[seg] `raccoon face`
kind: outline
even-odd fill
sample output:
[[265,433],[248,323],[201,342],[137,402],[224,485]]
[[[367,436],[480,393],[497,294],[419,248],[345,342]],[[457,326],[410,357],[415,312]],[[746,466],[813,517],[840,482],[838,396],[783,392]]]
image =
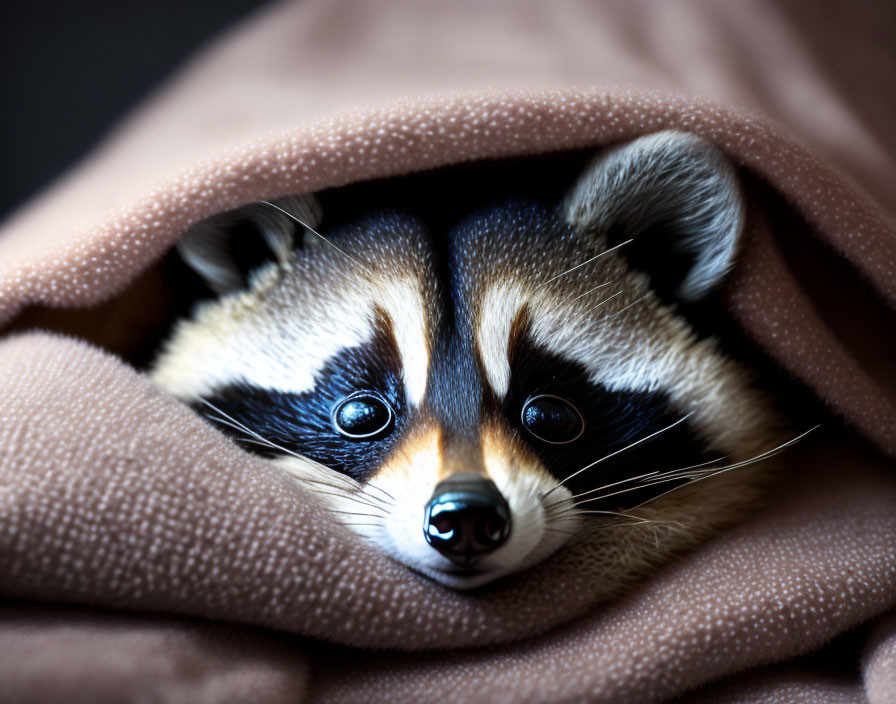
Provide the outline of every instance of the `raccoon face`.
[[[690,135],[667,131],[600,154],[559,204],[508,199],[435,233],[411,214],[385,211],[321,235],[315,231],[320,215],[310,196],[257,205],[207,221],[189,231],[180,245],[184,257],[223,295],[181,323],[152,369],[152,379],[230,432],[237,441],[299,477],[345,524],[409,567],[454,588],[475,587],[535,564],[568,543],[609,594],[627,579],[697,541],[747,507],[755,492],[756,473],[727,471],[776,447],[778,420],[747,372],[694,332],[663,300],[698,300],[720,280],[732,263],[743,212],[733,169],[713,146]],[[252,221],[277,260],[254,271],[245,287],[223,241],[245,221]]]

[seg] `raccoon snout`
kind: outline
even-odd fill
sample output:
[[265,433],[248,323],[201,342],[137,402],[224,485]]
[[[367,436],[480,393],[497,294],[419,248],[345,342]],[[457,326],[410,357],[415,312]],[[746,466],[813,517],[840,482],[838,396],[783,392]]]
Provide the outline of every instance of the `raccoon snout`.
[[492,481],[483,477],[470,475],[455,475],[442,481],[436,486],[433,496],[426,507],[423,525],[424,536],[430,545],[458,566],[465,569],[472,567],[482,558],[498,549],[509,537],[511,529],[510,509],[506,500]]

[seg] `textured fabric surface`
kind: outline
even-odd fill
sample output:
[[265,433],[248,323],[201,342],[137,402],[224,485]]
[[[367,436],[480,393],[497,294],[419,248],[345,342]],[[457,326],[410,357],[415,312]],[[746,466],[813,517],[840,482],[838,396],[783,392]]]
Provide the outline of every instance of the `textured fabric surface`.
[[867,701],[861,686],[855,682],[842,678],[833,677],[822,671],[785,670],[768,673],[753,673],[737,678],[741,681],[711,688],[706,691],[685,700],[692,704],[861,704]]
[[878,625],[865,654],[863,664],[865,687],[867,693],[868,701],[874,704],[896,701],[896,613],[892,613]]
[[[892,83],[894,10],[871,1],[848,13],[839,3],[606,1],[453,3],[312,0],[274,6],[211,47],[126,122],[86,161],[0,229],[0,349],[0,597],[0,701],[150,701],[552,701],[885,702],[896,700],[896,627],[886,613],[896,607],[896,341],[896,214]],[[103,319],[71,312],[121,295],[163,254],[190,223],[245,202],[487,158],[593,148],[670,126],[704,135],[719,144],[740,167],[750,203],[743,249],[723,295],[729,312],[746,333],[853,429],[829,427],[789,455],[790,474],[758,514],[657,574],[619,602],[596,607],[588,584],[561,555],[508,582],[471,595],[450,592],[396,565],[335,525],[297,483],[241,450],[115,357],[70,338],[12,332],[44,321],[97,340],[97,325],[140,335],[141,317],[162,292],[137,290],[140,306]],[[818,650],[849,628],[861,634],[839,648],[843,668],[830,673]]]
[[[296,642],[255,629],[215,623],[98,612],[85,609],[50,608],[9,601],[0,608],[0,701],[17,701],[31,704],[84,703],[134,701],[179,704],[217,704],[221,702],[294,702],[303,697],[307,675],[301,647]],[[52,674],[47,669],[46,652],[65,653],[65,657],[54,658]]]

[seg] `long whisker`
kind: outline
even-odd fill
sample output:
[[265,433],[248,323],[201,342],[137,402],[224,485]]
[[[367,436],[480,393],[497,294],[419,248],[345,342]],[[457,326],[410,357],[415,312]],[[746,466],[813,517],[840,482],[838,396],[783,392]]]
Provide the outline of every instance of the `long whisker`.
[[235,425],[238,429],[242,430],[252,437],[259,441],[288,455],[304,460],[304,458],[296,453],[275,443],[265,438],[244,424],[228,415],[224,411],[205,399],[201,398],[199,400],[210,408]]
[[[620,485],[640,481],[645,481],[651,477],[655,477],[663,473],[659,470],[655,470],[650,472],[632,477],[627,478],[559,500],[545,506],[546,510],[554,506],[564,503],[569,503],[574,502],[584,496],[608,489]],[[725,457],[721,457],[697,464],[675,470],[669,472],[676,472],[690,470],[709,465],[721,461]]]
[[633,525],[647,524],[666,525],[681,525],[679,522],[666,520],[652,519],[644,519],[639,521],[620,522],[616,522],[592,526],[588,526],[577,533],[578,538],[586,538],[591,535],[597,533],[610,529],[631,527]]
[[365,513],[361,512],[339,510],[333,509],[328,509],[332,513],[343,514],[357,516],[363,516],[379,518],[383,517],[384,514]]
[[[351,500],[379,509],[384,506],[391,507],[391,503],[377,496],[365,494],[363,499],[358,495],[356,486],[349,482],[345,482],[341,485],[326,481],[322,479],[303,476],[301,482],[321,485],[333,489],[339,493],[324,492],[317,489],[318,493],[330,495]],[[248,427],[242,424],[231,423],[221,418],[209,416],[209,419],[244,433],[250,433]],[[249,443],[271,448],[280,449],[277,445],[267,440],[241,439],[242,442]],[[342,475],[334,474],[334,478]],[[372,503],[374,500],[377,504]]]
[[684,486],[695,482],[704,480],[740,468],[754,464],[769,458],[781,452],[801,440],[809,434],[821,427],[819,424],[778,446],[746,460],[733,463],[724,467],[712,468],[684,475],[678,475],[675,471],[661,474],[657,480],[641,484],[618,491],[593,497],[575,505],[584,505],[591,502],[669,482],[685,480],[683,484],[637,505],[633,509],[642,506]]
[[[345,480],[340,484],[331,483],[319,478],[314,478],[303,476],[301,478],[303,482],[320,484],[341,491],[347,491],[353,496],[363,495],[364,498],[374,501],[383,506],[388,507],[394,506],[395,502],[390,494],[381,488],[369,483],[362,486],[375,488],[382,492],[388,499],[384,498],[365,492],[361,492],[358,485],[350,480]],[[335,479],[341,480],[343,475],[333,470],[331,476]]]
[[[348,482],[342,484],[338,484],[326,481],[320,478],[314,478],[306,476],[301,476],[301,482],[315,484],[333,489],[339,492],[338,496],[350,496],[360,500],[363,495],[363,499],[373,501],[384,507],[392,507],[394,504],[380,497],[364,493],[360,493],[357,486]],[[333,472],[334,478],[342,476]]]
[[621,290],[602,300],[593,307],[595,309],[603,306],[613,299],[623,294],[625,290]]
[[263,445],[280,451],[288,455],[304,461],[307,459],[295,452],[273,442],[259,434],[244,424],[230,416],[221,409],[205,399],[202,398],[198,399],[229,422],[229,423],[219,418],[210,417],[210,419],[238,430],[242,431]]
[[602,252],[548,279],[538,286],[540,287],[545,286],[558,279],[614,251],[634,241],[632,238]]
[[246,438],[240,437],[240,442],[250,443],[270,448],[275,448],[275,446],[269,441],[265,439],[259,440],[255,439],[254,436],[249,433],[247,427],[233,423],[223,418],[208,415],[208,419],[221,425],[234,429],[247,436]]
[[586,499],[576,504],[577,507],[596,501],[636,491],[639,491],[650,487],[677,481],[682,481],[687,484],[691,480],[686,477],[666,477],[661,475],[657,480],[645,483],[642,483],[613,492]]
[[673,423],[657,431],[601,458],[580,469],[559,482],[541,497],[543,500],[553,492],[570,480],[587,470],[615,456],[647,441],[673,428],[688,419],[694,413],[692,411]]
[[632,516],[616,512],[596,511],[585,510],[587,511],[570,511],[571,514],[578,515],[609,515],[615,518],[625,519],[629,522],[644,523],[652,521],[641,517]]
[[614,282],[609,281],[594,287],[573,298],[570,302],[573,302],[600,289],[610,285]]
[[[264,447],[273,447],[268,441],[261,442],[250,437],[248,438],[241,438],[240,441],[244,443],[249,444],[256,445]],[[243,430],[232,425],[221,419],[213,418],[212,419],[224,425],[239,430]]]
[[621,512],[605,510],[579,511],[573,507],[571,508],[564,509],[551,518],[559,518],[564,517],[567,515],[579,515],[583,514],[606,515],[621,518],[629,518],[631,517]]
[[[812,432],[818,429],[822,425],[818,424],[780,445],[746,460],[739,461],[722,467],[705,469],[694,472],[688,472],[683,476],[691,476],[700,479],[712,476],[745,466],[747,466],[769,458],[781,452],[799,441]],[[676,471],[669,474],[678,474]]]
[[[392,495],[384,489],[375,484],[368,482],[365,486],[377,490],[386,496],[390,501],[393,505],[397,501],[393,495]],[[375,498],[374,496],[370,498]]]
[[[244,424],[230,416],[218,407],[205,399],[199,400],[224,418],[209,416],[209,419],[247,434],[252,440],[242,440],[246,442],[256,444],[278,450],[293,457],[304,461],[308,459],[295,452],[281,446],[265,438]],[[369,494],[365,494],[368,498],[390,504],[394,504],[395,498],[384,489],[369,481],[365,486],[375,489],[386,496],[390,501],[385,501]],[[356,490],[356,485],[346,479],[344,483],[345,488]],[[340,474],[334,472],[333,478],[342,478]],[[330,485],[336,489],[336,485]],[[312,481],[306,478],[305,481]]]
[[363,499],[356,495],[349,495],[338,492],[331,492],[323,491],[319,489],[315,489],[315,493],[319,494],[332,496],[354,502],[368,507],[375,510],[380,511],[381,515],[386,515],[387,506],[371,503]]
[[[208,419],[219,424],[233,429],[249,437],[238,438],[241,443],[257,445],[280,451],[297,458],[305,460],[305,458],[263,437],[243,424],[233,419],[229,420],[209,415]],[[213,408],[216,412],[224,414],[219,408]]]
[[581,497],[596,491],[601,491],[614,486],[631,482],[660,474],[658,470],[633,477],[620,480],[616,482],[583,492],[579,494],[575,494],[568,497],[562,498],[544,506],[545,510],[547,510],[561,504],[574,502]]
[[352,256],[297,217],[283,208],[268,201],[262,200],[258,202],[268,205],[284,214],[306,229],[321,240],[330,246],[361,268],[370,273],[366,266],[361,262]]
[[807,435],[820,427],[820,423],[798,436],[776,448],[751,459],[729,465],[714,471],[708,470],[698,476],[694,476],[688,479],[688,481],[681,485],[638,504],[631,508],[637,508],[653,501],[684,486],[701,481],[747,466],[763,461],[781,452],[803,438]]
[[[320,478],[314,478],[303,476],[301,478],[303,482],[315,483],[330,487],[340,491],[348,491],[354,496],[359,495],[359,485],[348,479],[344,479],[342,474],[333,470],[329,476],[343,483],[337,484],[326,481]],[[387,498],[383,498],[363,491],[363,496],[367,499],[374,501],[384,506],[391,507],[396,503],[393,496],[373,483],[368,483],[362,486],[376,489],[384,494]]]
[[[701,471],[697,468],[705,467],[720,462],[729,456],[726,455],[699,463],[691,465],[675,470],[669,470],[672,472],[688,472],[694,470]],[[652,473],[655,474],[656,472]]]
[[604,320],[608,320],[613,318],[619,315],[625,311],[641,302],[647,298],[650,294],[649,293],[640,297],[633,302],[612,314],[605,317]]

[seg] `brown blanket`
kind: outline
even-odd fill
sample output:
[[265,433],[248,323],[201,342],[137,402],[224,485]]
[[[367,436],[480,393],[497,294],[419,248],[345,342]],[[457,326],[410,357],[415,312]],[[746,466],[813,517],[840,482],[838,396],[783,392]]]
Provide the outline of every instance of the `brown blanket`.
[[[0,234],[0,398],[0,694],[0,701],[604,701],[609,702],[896,701],[896,335],[896,241],[891,84],[893,11],[878,4],[830,19],[795,3],[640,2],[479,4],[318,2],[276,6],[213,47],[109,138],[90,160],[16,215]],[[148,270],[192,221],[246,202],[478,159],[593,147],[669,127],[695,132],[717,141],[742,168],[750,202],[745,247],[724,295],[730,313],[750,336],[840,418],[790,454],[788,480],[759,513],[647,581],[619,602],[596,607],[590,586],[561,554],[521,576],[473,594],[453,593],[407,571],[334,524],[295,481],[241,450],[116,357],[69,338],[22,332],[36,326],[62,330],[130,355],[164,297]]]

